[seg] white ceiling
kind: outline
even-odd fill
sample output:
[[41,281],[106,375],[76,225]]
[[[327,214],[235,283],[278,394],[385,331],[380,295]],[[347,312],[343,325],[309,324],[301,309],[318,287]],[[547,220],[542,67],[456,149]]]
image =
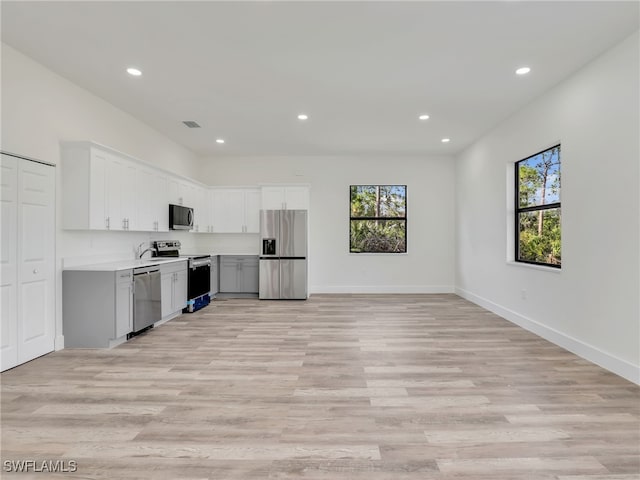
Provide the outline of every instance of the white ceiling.
[[[588,1],[548,2],[505,1],[493,2],[108,2],[12,2],[2,0],[2,41],[134,116],[200,155],[226,155],[447,154],[459,152],[499,122],[639,28],[639,2]],[[144,75],[135,79],[124,72],[128,66],[139,66]],[[533,68],[529,76],[517,77],[513,71],[524,64]],[[197,120],[202,129],[187,129],[182,120]],[[311,117],[304,123],[295,118],[302,111]],[[432,117],[426,121],[416,119],[423,111]],[[214,142],[219,136],[227,141],[223,146]],[[439,141],[450,136],[449,145]]]

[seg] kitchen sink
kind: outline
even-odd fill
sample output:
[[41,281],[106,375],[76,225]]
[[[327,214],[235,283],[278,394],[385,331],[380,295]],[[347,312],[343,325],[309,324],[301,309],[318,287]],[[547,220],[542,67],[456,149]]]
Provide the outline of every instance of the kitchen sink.
[[158,264],[166,262],[175,261],[175,259],[174,258],[170,259],[166,258],[159,258],[151,257],[153,258],[139,259],[138,258],[138,262],[142,265],[151,265]]

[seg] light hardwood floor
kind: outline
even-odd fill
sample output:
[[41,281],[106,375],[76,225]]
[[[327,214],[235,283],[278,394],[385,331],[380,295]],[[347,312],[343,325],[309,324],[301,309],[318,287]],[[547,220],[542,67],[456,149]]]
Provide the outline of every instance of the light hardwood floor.
[[78,471],[64,475],[22,474],[15,478],[134,479],[275,479],[374,480],[455,479],[496,480],[627,480],[640,478],[640,388],[525,331],[454,295],[314,295],[305,303],[232,299],[217,301],[197,313],[179,317],[112,350],[67,349],[46,356],[2,374],[2,460],[72,460],[77,461]]

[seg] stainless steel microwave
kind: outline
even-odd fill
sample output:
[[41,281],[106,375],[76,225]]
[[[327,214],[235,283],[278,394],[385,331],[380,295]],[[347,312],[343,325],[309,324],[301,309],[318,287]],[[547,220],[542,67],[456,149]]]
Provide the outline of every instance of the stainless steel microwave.
[[191,230],[193,227],[193,208],[186,207],[179,205],[169,204],[169,228],[172,230]]

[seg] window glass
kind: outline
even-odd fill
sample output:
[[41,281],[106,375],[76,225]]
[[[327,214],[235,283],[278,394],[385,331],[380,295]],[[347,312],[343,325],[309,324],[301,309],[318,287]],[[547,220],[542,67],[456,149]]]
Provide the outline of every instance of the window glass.
[[559,267],[561,266],[561,204],[560,200],[561,182],[561,175],[560,144],[524,159],[515,163],[516,191],[516,261]]
[[351,185],[350,190],[350,253],[406,253],[406,185]]

